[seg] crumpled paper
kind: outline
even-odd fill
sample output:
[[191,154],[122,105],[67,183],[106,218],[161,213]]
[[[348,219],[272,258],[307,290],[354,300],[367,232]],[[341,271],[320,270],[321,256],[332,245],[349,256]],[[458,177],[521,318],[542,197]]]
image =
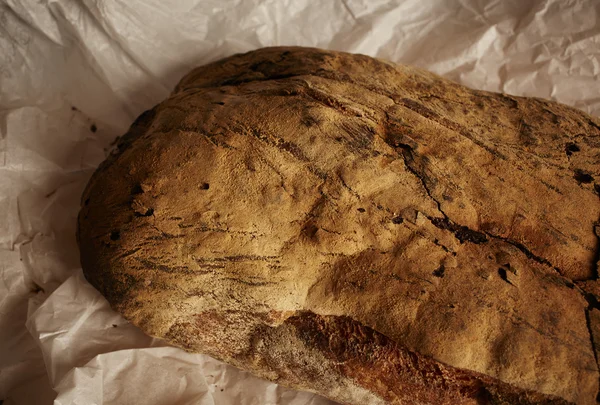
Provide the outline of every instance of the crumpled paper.
[[555,99],[595,115],[600,115],[600,3],[593,0],[556,1],[286,0],[183,0],[178,2],[127,0],[0,0],[0,398],[7,404],[135,404],[262,404],[325,405],[331,402],[310,393],[298,393],[254,377],[203,355],[186,353],[146,336],[110,309],[103,297],[86,282],[81,272],[74,234],[80,194],[96,166],[103,160],[115,137],[124,133],[136,116],[165,98],[184,73],[195,67],[235,53],[272,45],[304,45],[362,53],[425,68],[474,88]]

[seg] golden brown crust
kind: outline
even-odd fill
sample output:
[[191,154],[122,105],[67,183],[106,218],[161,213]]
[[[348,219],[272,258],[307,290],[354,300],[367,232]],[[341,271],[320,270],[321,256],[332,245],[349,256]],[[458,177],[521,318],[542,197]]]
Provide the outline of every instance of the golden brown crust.
[[[545,394],[580,404],[593,404],[598,390],[598,367],[592,342],[597,302],[592,292],[597,279],[598,238],[593,229],[600,216],[598,192],[600,128],[597,120],[575,109],[547,101],[471,90],[424,71],[363,56],[304,48],[267,48],[200,67],[183,78],[170,98],[142,116],[119,142],[118,149],[96,172],[84,193],[79,221],[79,239],[85,275],[122,314],[151,335],[165,337],[187,349],[206,352],[255,373],[301,389],[311,389],[344,403],[407,402],[399,396],[411,372],[391,378],[388,369],[365,371],[364,350],[384,351],[391,368],[399,358],[392,346],[458,374],[479,377],[468,380],[492,395],[496,386],[515,403],[544,403]],[[381,346],[364,339],[352,346],[358,359],[334,359],[319,339],[302,338],[310,335],[335,338],[340,329],[385,339]],[[299,368],[321,376],[319,383],[283,370],[285,361],[267,362],[267,354],[277,352],[290,363],[295,357],[311,363]],[[421,403],[441,403],[436,390],[423,388]],[[268,350],[258,350],[256,332],[274,340]],[[468,388],[464,397],[476,400]],[[436,374],[421,381],[435,382]]]

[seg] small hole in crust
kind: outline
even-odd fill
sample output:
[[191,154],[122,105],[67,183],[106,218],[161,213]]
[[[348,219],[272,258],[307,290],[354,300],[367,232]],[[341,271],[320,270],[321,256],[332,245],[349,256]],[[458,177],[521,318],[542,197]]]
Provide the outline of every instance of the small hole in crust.
[[210,186],[209,183],[203,183],[200,185],[200,189],[204,190],[208,190]]
[[148,217],[153,215],[154,213],[154,209],[152,208],[148,208],[145,213],[142,214],[138,212],[135,212],[134,215],[138,217]]
[[580,150],[580,148],[576,143],[570,142],[565,145],[565,152],[567,156],[571,156],[574,152],[579,152]]
[[120,239],[120,231],[116,230],[114,231],[112,231],[110,235],[110,238],[112,241],[116,241]]
[[477,405],[484,405],[491,404],[493,400],[494,399],[489,391],[484,387],[480,387],[477,392],[476,395],[476,400]]
[[574,178],[578,183],[582,184],[586,184],[590,183],[594,181],[594,178],[588,173],[587,173],[580,169],[576,169],[574,173]]
[[366,211],[364,208],[357,208],[357,211],[363,213]]
[[397,216],[392,219],[392,223],[397,224],[402,224],[404,222],[404,218],[400,216]]

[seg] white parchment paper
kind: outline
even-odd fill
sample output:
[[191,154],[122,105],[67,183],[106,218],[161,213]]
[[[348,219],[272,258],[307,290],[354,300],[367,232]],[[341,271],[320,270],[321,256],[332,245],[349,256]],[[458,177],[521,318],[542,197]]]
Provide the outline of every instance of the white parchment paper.
[[186,353],[146,336],[111,310],[105,300],[82,276],[75,237],[75,227],[80,195],[95,167],[103,160],[113,138],[124,133],[136,116],[165,98],[181,76],[194,67],[235,53],[272,45],[304,45],[361,53],[423,67],[474,88],[555,99],[595,115],[600,115],[600,2],[593,0],[553,1],[415,0],[395,1],[373,0],[112,0],[0,0],[0,398],[7,404],[139,404],[264,404],[325,405],[331,402],[312,394],[295,392],[256,378],[203,355]]

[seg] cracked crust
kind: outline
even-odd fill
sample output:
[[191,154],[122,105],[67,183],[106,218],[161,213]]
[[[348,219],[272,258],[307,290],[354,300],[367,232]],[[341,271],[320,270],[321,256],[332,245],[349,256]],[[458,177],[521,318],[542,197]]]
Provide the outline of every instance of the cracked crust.
[[315,391],[344,403],[466,403],[595,403],[599,378],[594,343],[598,341],[597,235],[593,231],[600,215],[598,158],[600,154],[600,128],[596,119],[574,109],[547,101],[471,90],[427,72],[363,56],[305,48],[267,48],[197,68],[181,80],[171,97],[139,118],[94,175],[83,195],[78,234],[85,275],[121,313],[149,334],[164,338],[188,350],[204,352],[291,387]]

